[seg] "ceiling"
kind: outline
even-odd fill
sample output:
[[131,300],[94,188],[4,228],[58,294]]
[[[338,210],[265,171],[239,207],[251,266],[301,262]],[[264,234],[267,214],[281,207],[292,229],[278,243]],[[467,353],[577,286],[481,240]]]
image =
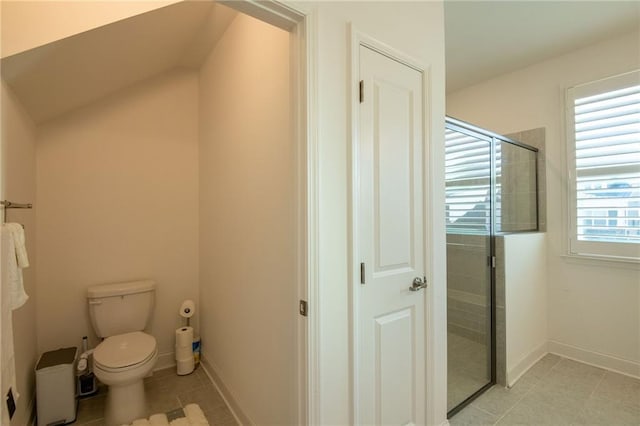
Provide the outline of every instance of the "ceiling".
[[194,1],[185,1],[145,13],[107,25],[2,59],[2,78],[12,89],[36,123],[40,123],[139,82],[177,67],[198,68],[236,15],[232,9],[212,2]]
[[445,0],[445,45],[447,92],[458,90],[502,74],[507,73],[597,42],[639,29],[640,23],[640,1],[469,1]]
[[[2,59],[2,77],[17,95],[36,123],[40,123],[146,79],[176,67],[198,68],[236,15],[232,9],[214,2],[184,1],[107,25]],[[445,34],[447,78],[447,92],[453,91],[611,37],[638,29],[640,18],[640,1],[469,1],[445,0]]]

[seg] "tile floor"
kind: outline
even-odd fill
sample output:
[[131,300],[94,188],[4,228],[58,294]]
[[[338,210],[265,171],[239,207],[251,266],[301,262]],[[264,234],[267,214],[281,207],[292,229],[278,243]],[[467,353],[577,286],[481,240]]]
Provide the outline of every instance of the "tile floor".
[[448,381],[447,410],[450,410],[487,384],[491,381],[490,372],[490,367],[487,346],[449,331],[448,336]]
[[496,385],[449,420],[451,426],[476,425],[552,425],[556,426],[569,425],[636,426],[640,425],[640,380],[553,355],[548,354],[531,368],[510,390]]
[[[173,368],[156,371],[151,377],[145,379],[145,386],[149,415],[162,412],[167,413],[169,418],[183,417],[182,408],[190,403],[197,403],[203,411],[211,426],[230,425],[236,426],[238,424],[221,397],[202,368],[198,367],[192,374],[184,376],[178,376]],[[77,418],[74,424],[80,426],[103,426],[103,416],[106,393],[106,388],[101,386],[98,393],[92,397],[80,399],[78,407]]]
[[[636,379],[550,354],[537,363],[509,390],[496,385],[448,421],[452,426],[481,425],[571,425],[640,426],[640,379]],[[155,372],[152,377],[145,379],[145,383],[150,413],[166,412],[170,418],[181,415],[181,408],[190,403],[198,403],[204,412],[211,426],[224,425],[238,425],[208,377],[201,368],[186,376],[177,376],[173,368]],[[102,426],[105,397],[105,388],[101,388],[98,395],[80,400],[76,426]]]

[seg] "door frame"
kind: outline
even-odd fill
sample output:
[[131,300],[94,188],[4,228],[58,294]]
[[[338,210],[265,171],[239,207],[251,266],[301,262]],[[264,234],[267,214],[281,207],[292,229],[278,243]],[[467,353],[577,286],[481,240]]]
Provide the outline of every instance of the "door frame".
[[436,333],[433,304],[433,271],[431,258],[432,208],[431,192],[428,179],[431,155],[430,113],[431,109],[428,96],[431,85],[431,68],[412,57],[360,31],[352,23],[349,27],[350,67],[348,75],[350,91],[350,133],[348,174],[350,178],[348,193],[348,204],[350,208],[348,220],[349,243],[348,247],[349,287],[349,354],[351,375],[349,384],[351,424],[359,424],[357,405],[359,400],[357,392],[358,374],[358,349],[357,344],[359,340],[358,319],[359,311],[357,294],[360,283],[360,268],[355,266],[360,262],[358,226],[359,211],[358,206],[359,190],[358,143],[360,134],[359,123],[359,58],[359,48],[363,46],[418,71],[422,76],[423,132],[423,167],[422,176],[424,196],[423,209],[423,259],[427,281],[430,285],[424,290],[425,304],[425,366],[425,390],[426,400],[424,417],[428,424],[435,424],[436,402],[434,380],[429,379],[433,376],[435,362],[434,337]]
[[296,270],[292,272],[298,290],[291,296],[291,308],[298,306],[300,301],[307,301],[308,316],[297,315],[295,345],[297,349],[295,386],[298,424],[317,425],[320,421],[320,406],[318,397],[320,393],[319,344],[320,331],[319,284],[319,254],[318,199],[319,187],[318,146],[317,89],[316,63],[317,53],[317,17],[313,10],[305,11],[276,0],[218,0],[218,2],[290,33],[290,49],[292,104],[292,137],[294,141],[295,177],[295,228]]

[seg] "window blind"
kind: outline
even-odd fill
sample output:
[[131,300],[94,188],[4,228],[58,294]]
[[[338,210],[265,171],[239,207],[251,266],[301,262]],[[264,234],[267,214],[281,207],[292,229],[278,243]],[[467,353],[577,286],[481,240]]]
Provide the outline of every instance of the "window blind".
[[490,212],[490,185],[491,169],[490,165],[491,145],[489,141],[481,139],[450,129],[446,129],[445,136],[445,161],[446,203],[447,232],[458,233],[483,234],[489,231],[491,221]]
[[587,96],[574,98],[575,152],[575,178],[576,238],[581,241],[593,241],[627,243],[640,243],[640,84]]

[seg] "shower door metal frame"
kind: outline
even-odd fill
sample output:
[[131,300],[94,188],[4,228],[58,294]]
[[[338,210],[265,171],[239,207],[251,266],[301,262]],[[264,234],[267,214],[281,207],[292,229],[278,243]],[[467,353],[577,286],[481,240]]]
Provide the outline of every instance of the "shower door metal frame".
[[536,153],[535,159],[536,165],[535,183],[536,187],[536,231],[539,227],[539,201],[537,197],[538,188],[537,157],[538,149],[528,145],[446,115],[445,120],[445,128],[486,141],[490,144],[490,173],[489,177],[490,199],[489,251],[488,264],[490,271],[489,295],[490,309],[490,351],[491,355],[489,360],[490,376],[490,381],[447,412],[448,419],[463,409],[474,400],[496,384],[496,366],[497,362],[496,349],[496,262],[496,236],[505,234],[496,230],[496,187],[497,181],[496,148],[498,143],[505,142]]

